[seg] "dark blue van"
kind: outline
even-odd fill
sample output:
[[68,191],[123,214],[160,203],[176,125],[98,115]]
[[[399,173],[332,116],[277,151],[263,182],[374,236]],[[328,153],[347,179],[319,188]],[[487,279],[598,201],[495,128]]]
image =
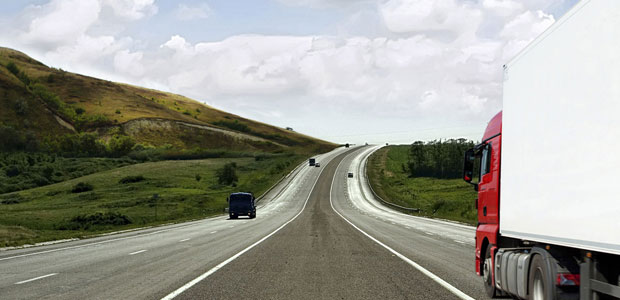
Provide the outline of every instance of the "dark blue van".
[[239,193],[231,193],[228,199],[229,207],[229,217],[234,220],[240,216],[247,216],[250,218],[255,218],[256,214],[255,199],[252,193],[247,193],[239,192]]

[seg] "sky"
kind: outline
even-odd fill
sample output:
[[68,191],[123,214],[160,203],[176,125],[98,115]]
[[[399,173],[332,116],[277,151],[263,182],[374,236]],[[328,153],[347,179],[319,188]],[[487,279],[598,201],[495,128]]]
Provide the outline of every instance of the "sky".
[[276,126],[291,127],[296,131],[333,142],[410,144],[414,141],[455,138],[480,139],[488,121],[502,109],[502,66],[576,4],[576,0],[228,0],[4,0],[0,8],[0,45],[22,51],[49,66],[99,78],[177,93],[197,100],[219,109]]

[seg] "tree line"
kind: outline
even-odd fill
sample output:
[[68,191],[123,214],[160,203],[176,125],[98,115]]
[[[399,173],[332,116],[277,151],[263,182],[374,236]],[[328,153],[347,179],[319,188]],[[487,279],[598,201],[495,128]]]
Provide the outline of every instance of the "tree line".
[[408,171],[410,177],[430,177],[442,179],[450,179],[461,178],[462,174],[464,153],[467,149],[473,148],[475,144],[473,141],[462,138],[459,139],[435,140],[427,142],[417,141],[412,144],[409,151]]

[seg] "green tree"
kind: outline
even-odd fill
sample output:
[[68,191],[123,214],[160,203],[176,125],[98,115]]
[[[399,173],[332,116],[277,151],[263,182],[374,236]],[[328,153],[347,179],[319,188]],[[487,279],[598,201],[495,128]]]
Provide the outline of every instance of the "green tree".
[[132,148],[136,143],[131,137],[123,135],[117,135],[110,140],[108,145],[111,153],[116,156],[122,156],[128,154],[132,149]]
[[216,176],[218,177],[218,182],[219,184],[228,185],[233,185],[237,183],[238,181],[238,177],[236,173],[236,169],[237,167],[236,163],[233,162],[225,164],[220,170],[219,168],[216,172]]

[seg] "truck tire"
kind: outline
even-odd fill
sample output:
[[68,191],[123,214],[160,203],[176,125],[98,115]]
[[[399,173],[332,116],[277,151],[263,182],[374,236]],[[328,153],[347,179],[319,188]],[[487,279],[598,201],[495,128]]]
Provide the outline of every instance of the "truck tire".
[[493,298],[499,296],[498,290],[496,289],[492,274],[493,270],[493,267],[491,255],[491,245],[488,245],[485,255],[483,265],[483,277],[485,289],[486,293],[488,297]]
[[554,289],[551,282],[549,282],[549,273],[550,271],[547,266],[541,255],[534,255],[531,262],[528,279],[528,292],[530,300],[550,300],[554,299],[553,293]]

